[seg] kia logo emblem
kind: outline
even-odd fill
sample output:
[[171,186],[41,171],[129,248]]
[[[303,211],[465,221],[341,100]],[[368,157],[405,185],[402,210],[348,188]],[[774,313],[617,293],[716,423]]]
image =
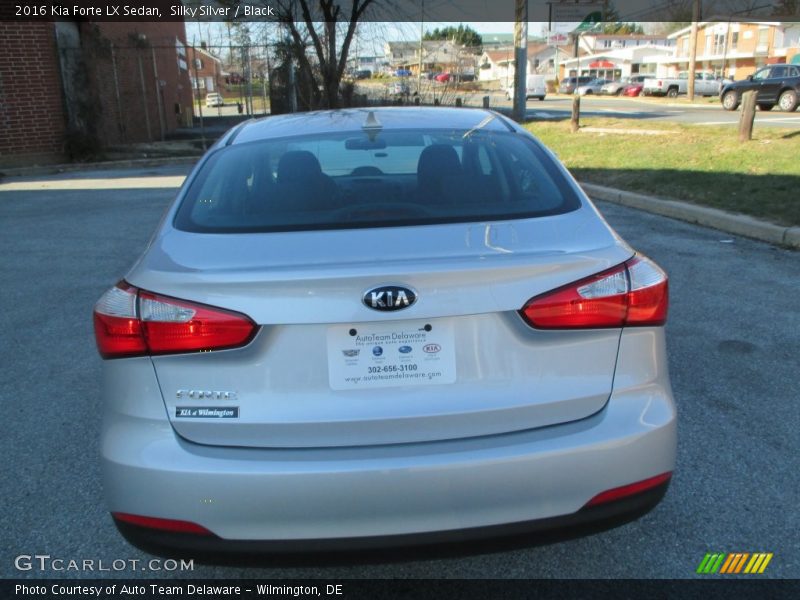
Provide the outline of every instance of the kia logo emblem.
[[414,304],[417,298],[417,294],[412,290],[406,287],[400,286],[381,286],[366,291],[363,296],[362,301],[368,308],[381,311],[394,311],[406,308]]

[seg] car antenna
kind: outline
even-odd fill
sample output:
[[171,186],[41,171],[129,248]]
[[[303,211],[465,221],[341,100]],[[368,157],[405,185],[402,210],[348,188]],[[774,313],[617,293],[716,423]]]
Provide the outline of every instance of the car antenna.
[[369,111],[369,112],[362,126],[362,130],[363,130],[368,134],[370,141],[374,141],[377,135],[382,129],[382,124],[378,120],[373,111]]

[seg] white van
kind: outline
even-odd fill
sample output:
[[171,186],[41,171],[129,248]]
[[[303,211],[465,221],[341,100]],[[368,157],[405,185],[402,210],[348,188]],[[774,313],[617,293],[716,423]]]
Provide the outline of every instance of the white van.
[[[526,78],[526,98],[538,98],[541,102],[545,99],[547,88],[546,86],[545,77],[541,75],[528,75]],[[514,88],[513,85],[506,89],[506,96],[508,100],[512,100],[514,93]]]

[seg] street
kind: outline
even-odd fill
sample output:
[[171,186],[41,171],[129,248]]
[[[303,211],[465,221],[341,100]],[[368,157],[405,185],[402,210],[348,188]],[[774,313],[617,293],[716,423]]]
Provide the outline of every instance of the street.
[[[725,111],[719,101],[691,105],[664,98],[625,98],[597,96],[581,96],[581,117],[604,117],[657,122],[671,122],[704,126],[738,126],[741,111]],[[527,102],[527,118],[540,120],[569,119],[571,115],[572,97],[566,96],[549,96],[542,102],[532,99]],[[755,120],[756,126],[800,127],[800,112],[788,113],[775,109],[769,112],[757,111]]]
[[[676,100],[665,98],[631,98],[589,95],[581,97],[581,116],[632,119],[644,122],[689,124],[703,126],[738,126],[741,111],[725,111],[716,97],[707,103],[688,104],[683,97]],[[526,105],[527,120],[565,120],[571,118],[572,97],[565,95],[548,95],[544,101],[529,98]],[[800,127],[800,111],[785,113],[776,108],[769,112],[756,111],[755,126]],[[456,98],[462,98],[465,106],[482,106],[484,92],[461,92],[441,86],[437,91],[439,97],[444,96],[446,103],[453,104]],[[230,98],[223,107],[210,108],[202,107],[204,117],[232,116],[238,115],[236,102]],[[510,110],[512,104],[506,97],[504,92],[489,92],[490,108]],[[263,111],[256,109],[255,118],[263,116]],[[383,93],[383,87],[372,91],[374,97],[378,92]],[[394,97],[386,91],[386,99],[390,100]]]
[[[18,555],[46,554],[67,560],[148,559],[148,555],[128,545],[117,532],[104,506],[98,459],[98,442],[101,415],[100,366],[92,331],[92,306],[102,293],[122,277],[145,246],[188,166],[89,172],[0,180],[0,209],[3,292],[0,301],[2,335],[0,389],[5,418],[0,423],[0,446],[6,506],[0,517],[3,534],[0,574],[5,578],[156,577],[239,578],[690,578],[707,552],[774,552],[764,577],[800,578],[800,510],[800,445],[797,403],[800,366],[800,260],[795,252],[611,204],[597,204],[611,224],[631,245],[657,261],[670,275],[671,305],[667,333],[672,381],[679,412],[678,468],[663,502],[639,521],[591,536],[547,545],[478,543],[462,546],[458,553],[411,549],[386,555],[338,556],[301,561],[278,557],[255,558],[240,565],[195,564],[192,573],[130,570],[121,572],[19,571],[13,566]],[[614,110],[641,111],[642,118],[720,121],[739,117],[720,109],[651,109],[636,100],[590,98],[583,103],[585,114],[619,115]],[[528,112],[559,116],[570,109],[570,98],[547,98],[544,102],[528,101]],[[757,115],[759,122],[800,117],[777,112]]]

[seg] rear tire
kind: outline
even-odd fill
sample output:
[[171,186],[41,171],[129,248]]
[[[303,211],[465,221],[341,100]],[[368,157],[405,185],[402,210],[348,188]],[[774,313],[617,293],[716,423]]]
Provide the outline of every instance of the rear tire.
[[733,91],[728,91],[723,95],[722,100],[722,105],[725,110],[733,111],[737,109],[739,105],[739,97],[737,92]]
[[615,96],[621,96],[623,92],[623,90],[621,87],[620,89],[616,91]]
[[788,112],[792,112],[796,110],[798,106],[798,95],[796,91],[792,90],[785,90],[780,96],[778,100],[778,104],[783,111]]
[[668,98],[677,98],[678,94],[678,89],[673,87],[668,90],[666,94]]

